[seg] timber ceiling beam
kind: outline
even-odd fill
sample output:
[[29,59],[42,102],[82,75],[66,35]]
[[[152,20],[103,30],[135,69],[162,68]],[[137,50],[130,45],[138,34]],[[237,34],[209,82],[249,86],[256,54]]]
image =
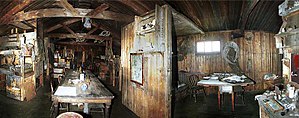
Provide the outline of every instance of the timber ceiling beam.
[[[247,11],[248,12],[246,12],[241,15],[241,19],[239,20],[239,24],[241,24],[240,28],[241,32],[245,32],[244,31],[246,27],[247,22],[249,18],[249,17],[251,14],[253,10],[259,1],[260,0],[253,0]],[[243,4],[242,7],[243,7],[247,6]],[[244,0],[243,2],[245,2]]]
[[109,8],[109,5],[108,5],[104,3],[102,4],[92,11],[86,14],[87,16],[91,16],[94,17],[98,14],[101,13]]
[[9,24],[19,28],[26,30],[29,30],[33,28],[29,26],[25,23],[21,22],[16,22]]
[[60,28],[64,26],[62,25],[69,25],[79,21],[81,21],[81,19],[77,18],[73,18],[75,19],[70,19],[63,22],[55,25],[51,27],[46,30],[47,33]]
[[73,16],[79,15],[79,11],[76,9],[70,4],[69,4],[67,0],[60,0],[60,4],[73,15],[75,15]]
[[96,24],[98,23],[93,22],[92,24],[94,27],[98,27],[98,29],[106,30],[110,32],[112,35],[112,37],[116,38],[118,40],[113,40],[113,44],[120,46],[122,44],[120,42],[121,38],[120,34],[122,33],[118,32],[119,31],[115,29],[110,26],[107,25],[107,23],[103,22],[102,21],[100,25]]
[[74,45],[89,46],[101,46],[105,47],[106,45],[103,43],[94,43],[80,42],[57,42],[54,44],[63,45],[69,45],[74,46]]
[[91,35],[93,33],[98,30],[97,26],[96,28],[94,28],[87,33],[87,35]]
[[48,34],[47,37],[52,38],[62,38],[62,39],[64,38],[77,39],[77,38],[86,39],[102,40],[111,40],[111,37],[107,37],[95,35],[88,35],[85,33],[76,33],[76,36],[75,36],[72,34],[64,34],[58,33],[56,34]]
[[35,1],[31,0],[20,0],[22,1],[18,0],[15,0],[11,2],[14,3],[20,3],[14,7],[4,15],[2,16],[0,20],[0,24],[8,24],[10,21],[13,15],[14,15],[19,12],[25,8],[33,2]]
[[24,21],[23,20],[24,23],[31,27],[36,28],[37,27],[37,23],[36,19],[32,19],[34,20]]
[[121,39],[120,34],[121,33],[117,31],[117,30],[110,27],[106,25],[104,24],[106,23],[101,23],[99,26],[96,22],[92,22],[92,26],[97,27],[99,29],[105,30],[109,31],[112,35],[114,38],[115,36],[115,38],[120,40]]
[[58,8],[50,8],[48,9],[44,9],[36,10],[25,12],[20,12],[15,15],[14,16],[12,20],[14,22],[23,21],[37,18],[52,17],[73,17],[82,18],[87,17],[97,19],[113,20],[118,21],[126,22],[130,22],[134,20],[134,17],[129,15],[118,13],[110,11],[104,11],[94,16],[89,16],[86,14],[94,10],[92,9],[90,9],[74,8],[79,11],[79,15],[74,15],[68,11],[64,9]]
[[71,29],[65,25],[63,24],[62,24],[64,29],[65,29],[70,33],[76,37],[78,38],[77,34]]

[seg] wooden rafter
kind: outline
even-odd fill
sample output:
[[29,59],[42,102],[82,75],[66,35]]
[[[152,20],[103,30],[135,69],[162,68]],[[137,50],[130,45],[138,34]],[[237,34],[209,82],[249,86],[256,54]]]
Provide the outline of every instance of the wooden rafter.
[[93,17],[102,12],[108,9],[109,7],[110,6],[104,3],[102,4],[92,11],[86,14],[88,16],[92,16]]
[[76,45],[89,46],[105,46],[105,44],[103,43],[93,43],[79,42],[57,42],[54,44],[65,45],[73,45],[71,46]]
[[22,22],[15,22],[10,24],[12,25],[19,28],[27,30],[32,29],[32,27],[31,27],[26,24]]
[[[11,19],[13,15],[17,13],[26,7],[34,1],[32,0],[21,0],[21,2],[21,3],[16,6],[9,11],[3,16],[2,16],[0,20],[0,24],[8,24]],[[18,4],[20,1],[18,0],[16,0]],[[14,2],[16,1],[11,1]]]
[[67,10],[71,12],[72,16],[73,14],[74,16],[79,15],[79,11],[74,8],[71,4],[69,4],[67,0],[60,0],[60,4]]
[[43,9],[35,10],[27,12],[20,12],[16,14],[12,20],[14,22],[28,20],[37,18],[52,17],[80,17],[78,18],[87,17],[97,19],[115,20],[116,21],[130,22],[133,21],[134,18],[135,17],[124,14],[114,12],[110,11],[104,11],[100,13],[99,13],[95,16],[91,16],[85,15],[94,9],[88,9],[74,8],[77,9],[79,11],[79,15],[74,15],[68,11],[65,10],[60,8],[51,8],[49,9]]
[[15,0],[11,1],[6,7],[5,5],[5,9],[4,7],[0,12],[3,13],[10,12],[8,11],[12,9],[17,5],[15,4],[21,2],[18,0]]
[[37,27],[37,23],[36,19],[32,19],[34,20],[24,21],[22,22],[24,22],[30,26],[33,26],[31,27],[35,28]]
[[96,24],[98,23],[92,22],[92,26],[97,27],[99,29],[105,30],[109,31],[112,35],[114,37],[118,39],[120,39],[120,32],[117,32],[117,30],[110,27],[106,25],[104,24],[106,23],[101,23],[100,25]]
[[81,21],[81,19],[77,18],[72,18],[74,19],[70,19],[63,22],[55,25],[51,27],[46,30],[47,33],[60,28],[64,26],[62,25],[69,25],[79,21]]
[[87,33],[87,35],[90,35],[98,29],[97,27],[95,28],[94,28]]
[[74,39],[78,38],[87,39],[104,40],[110,40],[111,38],[112,37],[107,37],[95,35],[88,35],[85,33],[76,33],[76,36],[75,36],[72,34],[66,34],[56,33],[58,34],[54,33],[56,34],[48,34],[47,37],[54,38],[69,38]]
[[69,32],[76,37],[78,37],[76,33],[71,29],[65,25],[63,24],[62,24],[64,29],[65,29]]

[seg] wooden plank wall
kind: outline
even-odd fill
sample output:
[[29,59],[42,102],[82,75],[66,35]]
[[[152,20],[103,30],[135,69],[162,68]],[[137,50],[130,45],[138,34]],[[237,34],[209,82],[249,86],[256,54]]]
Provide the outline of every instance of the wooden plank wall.
[[[240,49],[239,62],[241,68],[246,75],[255,80],[257,84],[253,86],[249,86],[245,89],[250,90],[259,90],[266,89],[267,87],[263,79],[263,75],[267,73],[274,73],[281,76],[281,55],[278,54],[278,51],[275,47],[275,43],[274,34],[265,32],[251,31],[246,32],[252,32],[254,36],[252,40],[247,40],[244,38],[233,39],[238,44]],[[222,47],[225,42],[230,41],[230,34],[232,34],[228,31],[226,32],[207,32],[204,36],[199,34],[198,35],[184,36],[178,38],[178,47],[179,49],[185,46],[191,49],[187,55],[186,55],[182,61],[179,61],[178,66],[179,70],[184,70],[190,72],[201,72],[205,73],[222,72],[232,72],[227,62],[222,58],[220,54],[212,55],[195,55],[195,50],[196,42],[204,40],[222,40]]]
[[163,91],[164,82],[160,82],[162,78],[161,71],[155,68],[161,68],[162,64],[160,63],[163,57],[158,54],[144,54],[143,67],[144,73],[143,71],[144,83],[143,87],[134,83],[129,79],[131,79],[130,56],[130,51],[133,47],[134,37],[134,24],[131,24],[124,28],[123,27],[123,32],[122,37],[125,37],[121,44],[122,49],[121,53],[122,57],[122,70],[123,74],[122,80],[123,78],[122,93],[123,97],[122,102],[125,106],[132,110],[135,114],[141,117],[153,117],[164,116],[163,114],[159,114],[159,110],[163,110],[163,105],[166,101],[163,101],[164,93],[158,91]]
[[[161,33],[152,32],[145,34],[140,40],[140,37],[136,36],[136,31],[138,24],[136,21],[122,28],[121,53],[121,60],[122,96],[122,103],[131,110],[138,116],[142,118],[164,118],[171,117],[171,110],[170,112],[171,104],[171,95],[170,91],[171,77],[171,33],[164,33],[171,31],[169,24],[164,24],[166,23],[158,24],[164,27],[155,27],[158,28],[165,28],[162,30],[154,30]],[[131,70],[130,53],[136,53],[135,50],[139,48],[147,46],[147,43],[139,43],[139,45],[134,45],[134,41],[139,41],[139,40],[152,42],[153,47],[159,47],[153,49],[163,49],[159,42],[165,42],[164,50],[158,51],[139,51],[138,53],[143,54],[143,85],[141,85],[131,81]],[[169,12],[166,8],[166,12],[162,11],[162,16],[164,17],[162,22],[169,20]],[[165,6],[163,8],[158,10],[165,10]]]

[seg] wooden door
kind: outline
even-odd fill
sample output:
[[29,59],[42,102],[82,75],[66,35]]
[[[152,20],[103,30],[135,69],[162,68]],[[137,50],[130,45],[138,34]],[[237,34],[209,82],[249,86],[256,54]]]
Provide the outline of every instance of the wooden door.
[[[171,13],[168,6],[163,6],[161,7],[157,6],[155,12],[142,17],[135,16],[135,21],[122,28],[121,49],[121,54],[122,94],[122,103],[131,110],[138,116],[142,118],[166,118],[171,117],[171,94],[172,72],[172,37],[171,33],[172,29],[171,17]],[[131,55],[140,55],[140,59],[138,63],[140,66],[136,69],[136,61]],[[156,25],[151,25],[154,21]],[[136,76],[137,73],[140,76]]]

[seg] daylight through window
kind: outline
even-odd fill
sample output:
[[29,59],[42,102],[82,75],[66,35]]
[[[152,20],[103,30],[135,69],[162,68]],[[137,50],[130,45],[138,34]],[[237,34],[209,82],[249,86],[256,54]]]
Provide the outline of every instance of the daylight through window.
[[221,48],[220,41],[199,41],[201,42],[197,42],[197,53],[209,54],[210,53],[219,53]]

